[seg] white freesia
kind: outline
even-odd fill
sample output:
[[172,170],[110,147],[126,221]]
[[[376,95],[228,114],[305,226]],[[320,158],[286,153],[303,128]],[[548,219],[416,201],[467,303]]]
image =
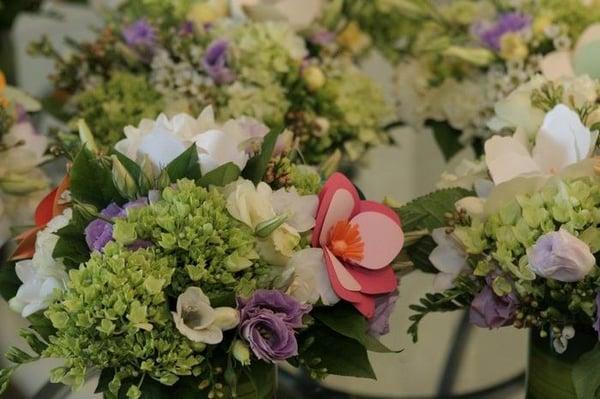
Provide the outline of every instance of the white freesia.
[[329,306],[336,304],[339,300],[333,289],[327,272],[322,249],[318,248],[309,248],[296,252],[290,259],[288,266],[293,272],[293,277],[286,293],[300,302],[314,304],[320,300],[324,305]]
[[[215,122],[213,109],[210,105],[204,109],[197,119],[183,113],[169,118],[162,113],[156,120],[143,119],[138,127],[128,126],[124,130],[126,138],[117,143],[115,148],[133,160],[140,163],[145,156],[151,161],[155,169],[163,168],[194,144],[197,148],[201,172],[205,174],[226,163],[232,162],[243,170],[249,158],[247,146],[250,142],[260,141],[268,129],[258,122],[249,118],[241,118],[228,121],[221,125]],[[258,124],[261,128],[257,129]]]
[[494,136],[485,143],[486,162],[491,176],[496,185],[509,181],[520,176],[555,175],[567,167],[589,157],[594,146],[595,139],[589,129],[585,127],[576,113],[563,104],[559,104],[549,112],[546,115],[536,137],[534,148],[529,152],[527,139],[519,129],[513,137]]
[[275,265],[285,265],[301,239],[299,233],[310,230],[314,225],[318,199],[316,195],[300,196],[295,189],[288,191],[281,189],[275,192],[265,183],[261,182],[256,186],[249,180],[241,179],[224,188],[227,199],[227,209],[233,217],[254,229],[260,224],[285,214],[287,217],[286,221],[273,231],[267,239],[258,240],[259,251],[264,259]]
[[188,287],[185,292],[178,297],[176,311],[171,313],[177,328],[182,334],[192,341],[212,345],[219,344],[223,339],[223,332],[235,328],[239,323],[240,318],[237,310],[229,307],[224,307],[212,308],[209,299],[199,287]]
[[231,13],[236,18],[249,18],[258,21],[279,21],[286,22],[296,29],[300,29],[308,27],[321,13],[324,4],[324,0],[302,0],[301,2],[297,0],[230,0]]
[[71,209],[66,209],[63,214],[57,216],[50,221],[45,229],[37,234],[33,259],[16,262],[15,268],[17,276],[23,283],[17,292],[16,296],[9,301],[10,309],[20,313],[25,318],[39,311],[47,308],[55,289],[64,289],[68,280],[68,275],[65,270],[65,266],[60,259],[55,259],[52,255],[59,237],[54,233],[68,224],[72,214]]
[[437,245],[428,257],[430,261],[439,272],[434,279],[434,289],[437,291],[442,291],[453,287],[454,281],[461,271],[467,267],[467,255],[460,243],[452,234],[448,234],[445,228],[437,228],[432,231],[432,237]]
[[0,159],[0,178],[8,174],[20,174],[28,172],[50,158],[51,157],[45,155],[48,145],[48,138],[45,136],[36,132],[32,124],[28,122],[21,122],[12,126],[6,134],[2,138],[2,143],[9,149],[1,152]]

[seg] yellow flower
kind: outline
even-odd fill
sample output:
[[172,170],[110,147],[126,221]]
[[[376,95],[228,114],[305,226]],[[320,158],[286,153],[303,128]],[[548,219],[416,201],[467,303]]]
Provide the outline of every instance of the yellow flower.
[[536,17],[532,25],[533,34],[536,36],[540,36],[544,34],[545,30],[552,24],[553,20],[553,18],[548,14],[543,14]]
[[352,21],[346,25],[346,27],[340,33],[337,38],[337,42],[342,46],[348,48],[352,53],[357,53],[363,50],[370,44],[370,40],[369,36],[363,33],[356,21]]
[[188,9],[187,19],[193,22],[198,30],[203,30],[205,25],[216,21],[229,15],[229,8],[226,0],[211,0],[203,2],[197,2],[191,6],[189,10]]
[[305,68],[302,73],[302,76],[307,85],[308,89],[313,92],[318,90],[324,86],[326,82],[326,78],[322,70],[316,66],[312,65]]
[[526,58],[528,54],[528,49],[526,45],[523,41],[521,37],[516,33],[511,32],[503,35],[500,41],[500,56],[504,59],[510,61],[518,61],[522,60]]

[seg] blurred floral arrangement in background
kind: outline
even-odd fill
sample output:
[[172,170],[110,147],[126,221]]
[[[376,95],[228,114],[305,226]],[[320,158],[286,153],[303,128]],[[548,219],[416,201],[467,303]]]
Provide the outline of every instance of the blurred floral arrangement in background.
[[[550,80],[539,75],[522,85],[497,104],[493,125],[501,125],[513,135],[496,135],[485,142],[485,158],[480,162],[465,162],[455,174],[444,174],[440,190],[415,200],[399,209],[408,242],[402,255],[407,263],[421,270],[436,274],[434,281],[435,292],[425,295],[412,309],[410,333],[417,341],[419,323],[429,313],[468,309],[471,323],[479,327],[492,329],[508,326],[531,329],[558,354],[565,353],[571,338],[590,335],[589,331],[600,332],[600,275],[596,260],[600,249],[600,165],[597,156],[597,142],[600,119],[599,82],[587,76]],[[572,380],[578,398],[589,398],[596,387],[588,361],[597,362],[600,347],[592,344],[587,354],[574,364]]]
[[44,196],[50,180],[38,166],[53,157],[47,155],[49,139],[37,132],[27,113],[40,111],[41,106],[38,102],[18,89],[7,85],[4,76],[0,70],[0,248],[11,236],[15,230],[22,229],[33,223],[33,210],[39,201]]
[[[392,114],[380,88],[358,69],[350,51],[324,51],[330,41],[328,33],[302,36],[294,22],[278,17],[273,21],[261,17],[261,12],[233,2],[211,0],[164,2],[148,0],[128,0],[120,3],[116,9],[108,12],[106,22],[93,42],[83,43],[67,40],[73,51],[66,55],[59,54],[46,39],[32,45],[32,52],[56,59],[56,69],[51,78],[56,88],[54,98],[59,104],[59,114],[71,122],[71,130],[76,131],[76,118],[83,118],[94,127],[99,144],[109,146],[122,138],[122,130],[128,121],[147,117],[154,118],[161,109],[170,115],[179,112],[197,113],[210,103],[214,106],[217,119],[225,120],[235,114],[243,114],[261,119],[270,127],[288,126],[290,132],[289,143],[308,164],[327,162],[334,165],[342,160],[357,161],[371,146],[391,142],[383,127]],[[347,37],[344,42],[352,47],[357,38]],[[255,16],[258,20],[250,19],[246,13]]]
[[484,140],[491,135],[496,127],[487,125],[494,112],[494,104],[538,72],[551,79],[563,76],[573,76],[587,73],[592,77],[600,77],[597,58],[600,41],[600,9],[596,1],[566,0],[485,1],[460,0],[449,2],[435,2],[423,0],[401,1],[405,5],[403,15],[412,22],[413,31],[396,39],[390,38],[388,42],[404,45],[397,50],[395,80],[399,119],[416,128],[430,127],[446,158],[450,158],[466,145],[472,145],[478,155],[482,153]]

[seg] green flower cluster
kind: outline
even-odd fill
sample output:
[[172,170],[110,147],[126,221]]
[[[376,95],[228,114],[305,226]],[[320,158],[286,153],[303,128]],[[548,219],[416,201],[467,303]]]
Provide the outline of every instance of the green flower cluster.
[[173,276],[171,289],[173,296],[178,295],[191,285],[201,286],[204,292],[211,297],[234,293],[247,296],[257,289],[267,286],[269,281],[268,267],[260,261],[255,248],[256,239],[251,229],[231,217],[226,208],[226,199],[217,188],[206,189],[198,186],[191,180],[179,180],[174,186],[163,190],[161,200],[148,206],[130,210],[127,217],[116,221],[114,229],[114,238],[120,245],[128,245],[138,239],[148,240],[156,245],[158,251],[166,256],[175,257],[177,266]]
[[43,357],[65,359],[64,365],[52,371],[52,381],[65,383],[76,388],[82,385],[90,368],[105,369],[114,369],[116,374],[109,386],[111,392],[116,394],[124,380],[142,378],[142,373],[167,385],[172,385],[182,376],[197,374],[203,357],[194,350],[193,343],[177,331],[170,315],[165,290],[171,283],[177,262],[176,256],[167,256],[154,249],[144,249],[131,252],[114,243],[109,243],[103,253],[94,252],[88,262],[69,272],[70,280],[66,290],[61,292],[45,314],[57,331],[50,337],[48,348],[42,353]]
[[164,102],[159,93],[150,86],[145,77],[117,71],[107,82],[84,91],[73,98],[79,111],[76,117],[85,119],[89,126],[92,126],[98,141],[105,145],[112,145],[121,139],[123,135],[123,128],[128,125],[137,123],[144,118],[155,118],[164,108]]
[[527,252],[543,234],[564,229],[588,244],[593,254],[600,250],[600,181],[597,177],[584,177],[573,179],[552,179],[542,190],[526,195],[519,195],[494,214],[490,215],[484,222],[476,218],[466,225],[455,227],[454,234],[463,244],[469,256],[468,260],[473,269],[473,274],[479,278],[493,277],[492,287],[498,296],[506,295],[514,291],[520,299],[520,312],[514,324],[518,326],[537,326],[545,322],[556,325],[581,321],[591,322],[595,306],[595,289],[600,273],[598,267],[582,281],[575,283],[562,283],[549,279],[537,278],[529,266]]

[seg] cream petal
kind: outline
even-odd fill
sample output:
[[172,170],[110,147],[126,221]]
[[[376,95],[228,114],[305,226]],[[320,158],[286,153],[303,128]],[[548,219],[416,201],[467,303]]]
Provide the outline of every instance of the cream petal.
[[194,140],[198,149],[201,169],[202,173],[205,174],[229,162],[231,162],[238,166],[240,170],[244,169],[249,158],[247,154],[241,149],[239,144],[235,138],[231,137],[221,130],[211,129],[195,137]]
[[234,328],[239,324],[240,318],[239,312],[235,309],[230,307],[219,307],[214,309],[215,315],[215,319],[212,326],[218,327],[220,330],[225,331],[230,330]]
[[534,161],[526,148],[522,144],[512,137],[508,137],[494,136],[486,141],[485,146],[486,163],[490,174],[495,184],[497,185],[523,175],[539,173],[540,171],[538,166]]
[[572,53],[569,51],[555,51],[544,56],[540,62],[540,69],[545,77],[550,80],[557,80],[561,78],[575,76],[575,72],[572,63]]

